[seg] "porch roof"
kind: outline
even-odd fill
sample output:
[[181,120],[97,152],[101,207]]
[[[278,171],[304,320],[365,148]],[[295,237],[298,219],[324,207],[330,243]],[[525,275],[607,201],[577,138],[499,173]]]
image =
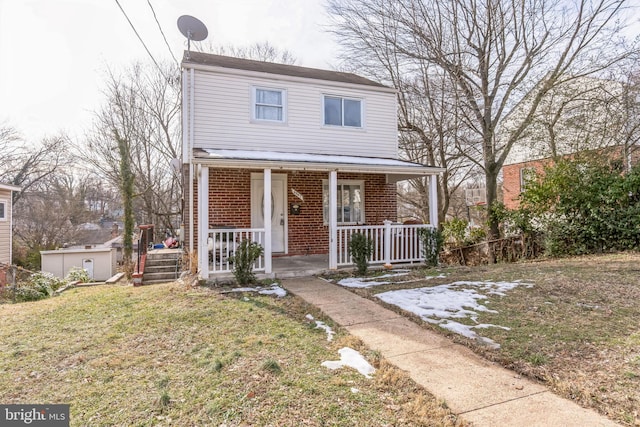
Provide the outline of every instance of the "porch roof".
[[223,168],[249,168],[254,169],[265,168],[287,170],[329,171],[370,173],[387,174],[392,182],[422,176],[439,174],[445,171],[444,168],[429,166],[402,160],[370,157],[280,152],[252,150],[242,150],[205,148],[194,150],[194,162],[200,164]]

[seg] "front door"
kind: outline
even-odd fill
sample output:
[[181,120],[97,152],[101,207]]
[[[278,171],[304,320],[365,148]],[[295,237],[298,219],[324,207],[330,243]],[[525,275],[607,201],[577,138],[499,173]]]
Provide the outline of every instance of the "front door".
[[[270,199],[272,210],[271,222],[272,230],[272,253],[284,253],[286,249],[285,247],[286,235],[286,202],[285,198],[286,192],[286,175],[282,174],[272,174],[272,193]],[[252,228],[264,228],[264,181],[263,174],[253,174],[251,181],[251,210]]]

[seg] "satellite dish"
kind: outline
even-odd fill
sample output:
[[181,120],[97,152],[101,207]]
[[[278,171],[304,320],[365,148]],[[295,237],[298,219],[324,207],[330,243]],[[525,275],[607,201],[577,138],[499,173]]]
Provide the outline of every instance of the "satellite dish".
[[178,18],[177,23],[179,29],[182,34],[187,38],[188,44],[187,54],[187,58],[189,58],[190,48],[190,44],[191,40],[197,41],[201,41],[206,39],[208,35],[208,31],[204,23],[192,16],[188,15],[183,15]]

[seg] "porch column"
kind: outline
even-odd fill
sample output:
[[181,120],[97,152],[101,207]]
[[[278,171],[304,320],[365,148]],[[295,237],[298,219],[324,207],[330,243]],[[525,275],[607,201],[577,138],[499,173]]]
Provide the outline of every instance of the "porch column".
[[209,278],[209,258],[207,240],[208,240],[209,218],[209,168],[204,166],[198,165],[198,207],[198,267],[201,277],[205,280]]
[[264,234],[265,232],[264,246],[265,273],[268,274],[272,273],[272,208],[271,204],[272,182],[271,169],[264,169],[264,196],[263,200],[264,210]]
[[438,196],[437,192],[438,186],[437,180],[438,176],[434,174],[430,176],[429,191],[429,214],[430,224],[437,229],[438,225]]
[[329,172],[329,180],[328,184],[329,188],[329,260],[329,269],[336,270],[338,262],[337,257],[337,171],[333,170]]

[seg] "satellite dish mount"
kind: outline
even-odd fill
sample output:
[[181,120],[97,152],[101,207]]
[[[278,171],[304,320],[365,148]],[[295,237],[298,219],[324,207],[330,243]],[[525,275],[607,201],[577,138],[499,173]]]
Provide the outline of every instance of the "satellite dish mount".
[[208,35],[208,31],[204,23],[192,16],[188,15],[181,15],[177,21],[177,25],[180,31],[187,39],[188,44],[186,56],[188,60],[190,56],[190,46],[191,40],[196,41],[201,41],[206,39]]

